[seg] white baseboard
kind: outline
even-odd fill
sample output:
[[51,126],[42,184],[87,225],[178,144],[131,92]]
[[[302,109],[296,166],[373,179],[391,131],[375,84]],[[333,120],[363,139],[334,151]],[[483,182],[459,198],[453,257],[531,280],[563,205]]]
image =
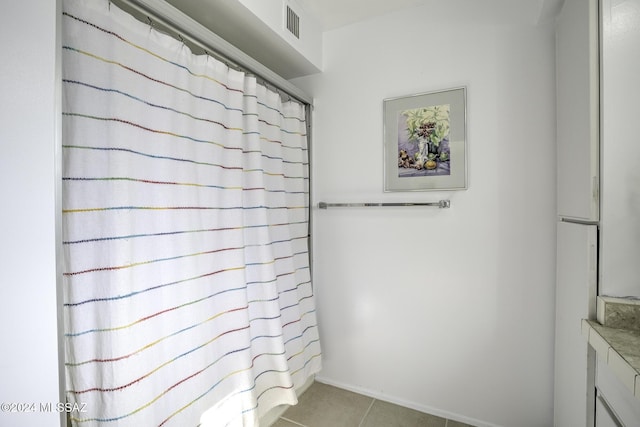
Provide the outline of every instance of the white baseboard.
[[480,427],[501,427],[501,426],[474,419],[427,406],[423,405],[362,387],[354,386],[317,375],[315,381],[357,393],[379,400],[395,404],[421,412],[475,426]]

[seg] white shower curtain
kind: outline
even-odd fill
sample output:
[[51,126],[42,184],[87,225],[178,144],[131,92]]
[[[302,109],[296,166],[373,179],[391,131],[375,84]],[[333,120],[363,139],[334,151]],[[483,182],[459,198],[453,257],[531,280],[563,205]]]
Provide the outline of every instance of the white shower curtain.
[[63,217],[66,398],[77,410],[70,414],[74,426],[135,426],[256,425],[260,416],[278,404],[296,404],[295,390],[320,369],[320,351],[308,254],[309,208],[308,156],[304,105],[286,101],[248,76],[210,57],[193,55],[185,45],[138,21],[105,0],[63,0]]

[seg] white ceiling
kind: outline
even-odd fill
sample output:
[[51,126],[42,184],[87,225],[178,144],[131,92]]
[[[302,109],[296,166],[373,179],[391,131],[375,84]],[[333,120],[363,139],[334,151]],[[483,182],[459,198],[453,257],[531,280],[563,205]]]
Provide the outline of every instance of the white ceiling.
[[[436,11],[446,2],[454,1],[458,6],[467,3],[468,9],[474,14],[479,13],[478,19],[486,18],[483,13],[492,14],[495,21],[505,20],[536,23],[556,15],[564,0],[295,0],[318,20],[324,31],[330,30],[404,9],[421,6],[429,4]],[[495,11],[501,11],[497,15]]]

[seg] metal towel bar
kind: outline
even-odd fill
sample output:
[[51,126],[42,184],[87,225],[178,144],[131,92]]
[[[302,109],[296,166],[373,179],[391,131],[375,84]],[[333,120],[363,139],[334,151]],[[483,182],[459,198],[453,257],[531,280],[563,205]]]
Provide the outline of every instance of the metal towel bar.
[[441,200],[437,202],[405,202],[377,203],[335,203],[319,202],[317,206],[321,209],[325,209],[335,207],[385,207],[426,206],[433,206],[441,208],[450,208],[450,200]]

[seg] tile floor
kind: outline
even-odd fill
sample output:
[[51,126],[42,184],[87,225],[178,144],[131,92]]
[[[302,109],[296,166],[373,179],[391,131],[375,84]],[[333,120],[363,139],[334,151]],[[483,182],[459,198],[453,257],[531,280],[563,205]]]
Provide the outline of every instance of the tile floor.
[[271,427],[471,427],[469,425],[420,412],[325,384],[316,382],[300,396],[298,404],[289,408],[280,419],[275,422]]

